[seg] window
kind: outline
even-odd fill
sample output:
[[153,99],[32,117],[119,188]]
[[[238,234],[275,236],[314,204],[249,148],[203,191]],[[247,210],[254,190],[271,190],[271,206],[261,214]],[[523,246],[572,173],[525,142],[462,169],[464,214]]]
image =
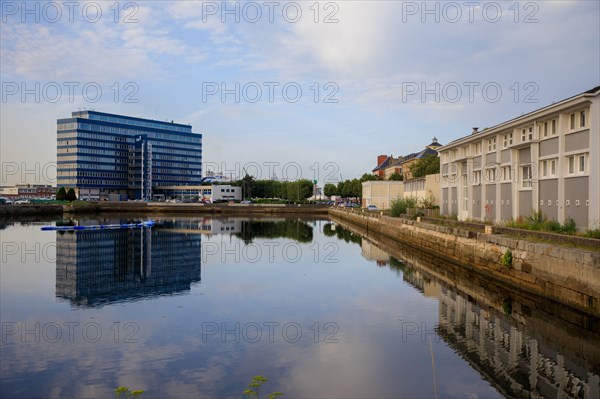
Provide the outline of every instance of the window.
[[467,211],[468,209],[468,182],[467,175],[463,175],[463,211]]
[[477,155],[481,154],[482,144],[483,143],[479,142],[475,144],[475,155]]
[[524,142],[526,141],[526,129],[522,129],[521,134],[521,141]]
[[473,171],[473,184],[475,184],[476,185],[481,183],[481,171]]
[[543,136],[546,137],[548,136],[548,122],[544,122],[543,132]]
[[574,174],[575,170],[574,164],[575,162],[575,157],[573,156],[569,156],[568,159],[568,174]]
[[586,114],[585,110],[580,112],[580,127],[585,127],[586,125]]
[[495,137],[488,139],[488,152],[491,152],[496,150],[496,137]]
[[575,113],[571,113],[573,114],[570,114],[570,130],[574,130],[576,126],[575,125]]
[[503,143],[503,147],[506,148],[513,144],[513,134],[511,133],[509,134],[505,134],[504,136]]
[[503,181],[511,181],[512,177],[511,168],[510,166],[504,166],[502,169],[502,175]]
[[526,165],[521,167],[522,173],[522,187],[524,188],[528,188],[532,187],[532,169],[531,165]]
[[551,134],[554,135],[556,134],[556,119],[553,119],[551,122]]
[[540,161],[540,172],[542,177],[555,177],[556,175],[556,169],[557,159],[547,159],[549,160],[544,160]]
[[583,154],[578,156],[578,172],[581,173],[585,173],[586,169],[586,158],[585,154]]
[[541,165],[540,166],[542,176],[545,177],[548,175],[548,162],[545,160],[540,162]]
[[488,168],[490,169],[486,169],[486,182],[495,182],[496,180],[496,168]]
[[533,140],[533,127],[529,127],[528,132],[528,140]]

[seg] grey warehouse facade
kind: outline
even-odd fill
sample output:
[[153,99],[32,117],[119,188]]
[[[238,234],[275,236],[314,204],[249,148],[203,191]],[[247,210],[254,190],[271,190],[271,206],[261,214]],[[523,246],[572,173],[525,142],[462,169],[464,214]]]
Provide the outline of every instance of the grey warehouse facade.
[[80,199],[100,200],[105,199],[117,200],[130,199],[140,199],[149,200],[165,186],[177,186],[200,185],[202,160],[202,134],[193,133],[191,125],[186,125],[91,111],[73,112],[71,118],[57,120],[57,186],[62,187],[74,187]]
[[460,221],[470,219],[497,222],[529,216],[539,210],[549,219],[563,222],[571,217],[580,229],[600,227],[600,86],[593,89],[484,130],[473,129],[472,133],[439,148],[441,172],[441,197],[440,210],[442,215],[456,215]]

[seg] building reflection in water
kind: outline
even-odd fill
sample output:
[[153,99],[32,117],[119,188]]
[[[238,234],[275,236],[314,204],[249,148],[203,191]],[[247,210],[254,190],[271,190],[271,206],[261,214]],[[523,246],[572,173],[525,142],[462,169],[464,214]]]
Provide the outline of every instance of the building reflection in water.
[[[113,302],[134,300],[156,295],[170,295],[189,291],[192,284],[201,280],[201,235],[224,234],[234,236],[249,243],[256,238],[273,238],[286,237],[302,242],[312,242],[312,226],[302,221],[281,219],[268,221],[239,218],[161,218],[154,228],[114,230],[82,230],[71,232],[56,232],[56,297],[67,299],[75,306],[96,306]],[[78,224],[86,225],[126,223],[121,220],[85,220]]]
[[[437,332],[448,344],[460,353],[472,366],[489,379],[494,378],[502,387],[501,392],[527,397],[563,398],[561,397],[599,398],[600,376],[589,370],[594,365],[585,361],[580,364],[579,359],[568,358],[558,350],[565,349],[553,347],[552,342],[542,335],[525,333],[510,323],[508,317],[494,310],[481,307],[446,287],[442,287],[439,299],[439,323]],[[507,313],[512,311],[512,303],[506,299],[502,304]]]
[[85,230],[73,232],[57,232],[56,283],[56,297],[69,299],[74,306],[95,306],[118,301],[127,301],[152,296],[174,294],[189,291],[192,284],[201,280],[201,235],[197,232],[179,232],[175,230],[156,227],[151,229],[105,230]]
[[[543,312],[543,305],[530,302],[526,304],[513,301],[509,294],[500,294],[480,285],[473,285],[472,278],[461,276],[454,270],[451,274],[444,271],[447,265],[430,257],[424,262],[423,255],[405,246],[399,248],[398,244],[378,235],[373,241],[363,236],[362,253],[364,257],[376,261],[378,265],[384,264],[382,251],[388,254],[390,268],[402,274],[403,280],[428,297],[437,298],[439,305],[438,321],[435,330],[442,339],[506,397],[541,398],[573,398],[600,399],[600,337],[597,320],[586,320],[573,313],[571,318],[560,318],[572,312],[568,311],[556,316]],[[429,332],[430,326],[425,326]]]

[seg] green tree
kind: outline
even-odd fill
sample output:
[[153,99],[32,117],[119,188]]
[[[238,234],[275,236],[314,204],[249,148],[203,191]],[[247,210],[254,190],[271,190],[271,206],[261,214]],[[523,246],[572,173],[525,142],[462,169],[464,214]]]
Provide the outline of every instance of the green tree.
[[409,167],[411,173],[413,178],[423,177],[430,174],[435,174],[440,172],[440,158],[436,155],[431,154],[425,156],[419,160]]
[[337,195],[337,186],[331,183],[326,183],[323,189],[323,192],[326,197],[327,196]]
[[372,174],[365,173],[361,176],[360,180],[361,182],[368,181],[373,181],[378,180],[380,179],[376,176]]
[[394,173],[390,175],[389,180],[392,181],[401,181],[403,180],[403,176],[400,174],[396,172],[394,172]]
[[77,197],[74,189],[70,187],[66,194],[66,198],[65,199],[69,201],[73,201],[77,200]]
[[254,190],[255,181],[253,177],[247,174],[246,174],[242,180],[241,179],[240,184],[242,188],[243,197],[246,198],[252,198]]
[[64,187],[60,187],[57,192],[56,195],[56,200],[63,201],[67,199],[67,193]]

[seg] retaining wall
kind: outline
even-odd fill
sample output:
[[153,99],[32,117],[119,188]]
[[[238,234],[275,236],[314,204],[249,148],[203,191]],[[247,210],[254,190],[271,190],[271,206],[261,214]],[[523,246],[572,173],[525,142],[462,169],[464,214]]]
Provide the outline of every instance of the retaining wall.
[[[589,313],[600,315],[600,252],[557,246],[545,243],[538,243],[495,234],[487,235],[481,232],[378,215],[359,214],[331,208],[330,216],[356,225],[379,234],[407,243],[461,264],[464,268],[475,271],[520,289],[530,290],[535,293],[576,307]],[[512,251],[513,258],[512,265],[508,267],[502,264],[501,258],[508,248]]]

